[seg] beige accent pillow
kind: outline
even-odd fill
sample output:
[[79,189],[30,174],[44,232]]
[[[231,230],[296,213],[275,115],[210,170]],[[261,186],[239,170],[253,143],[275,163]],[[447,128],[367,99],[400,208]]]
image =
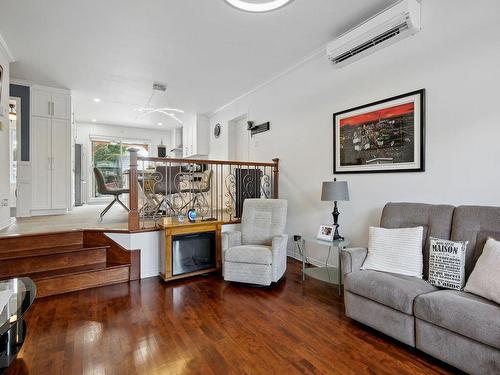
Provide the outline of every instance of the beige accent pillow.
[[500,304],[500,242],[489,237],[483,249],[482,255],[479,258],[469,278],[465,287],[465,291],[475,294]]
[[390,229],[375,227],[369,227],[369,240],[367,257],[361,268],[365,270],[374,270],[422,278],[423,270],[423,257],[422,250],[423,226],[411,228],[402,228]]

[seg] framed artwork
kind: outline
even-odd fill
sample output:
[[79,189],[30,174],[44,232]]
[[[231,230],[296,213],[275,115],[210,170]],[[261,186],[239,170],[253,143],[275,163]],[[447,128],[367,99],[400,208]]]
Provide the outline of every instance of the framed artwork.
[[328,225],[320,225],[317,236],[317,239],[327,241],[331,241],[333,240],[334,232],[334,226]]
[[333,115],[334,134],[333,174],[348,173],[411,172],[423,172],[425,168],[425,128],[424,124],[425,106],[425,89],[412,92],[346,110]]

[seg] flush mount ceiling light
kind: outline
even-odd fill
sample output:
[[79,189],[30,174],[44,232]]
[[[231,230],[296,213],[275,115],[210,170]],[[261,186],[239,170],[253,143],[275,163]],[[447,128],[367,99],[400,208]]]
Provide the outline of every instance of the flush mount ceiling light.
[[258,13],[272,11],[282,7],[286,5],[293,0],[224,0],[229,4],[238,9],[250,12],[256,12]]

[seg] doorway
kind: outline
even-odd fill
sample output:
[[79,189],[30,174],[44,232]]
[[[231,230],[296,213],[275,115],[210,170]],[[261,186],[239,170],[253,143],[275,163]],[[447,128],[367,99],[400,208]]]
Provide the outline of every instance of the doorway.
[[249,152],[250,146],[249,148],[250,136],[249,132],[247,129],[247,115],[243,115],[228,122],[228,136],[229,134],[228,152],[229,160],[245,161],[249,161],[250,157]]
[[17,167],[19,159],[20,132],[21,106],[21,98],[10,97],[9,102],[9,171],[10,191],[9,196],[10,216],[15,218],[17,213],[16,209],[17,205]]

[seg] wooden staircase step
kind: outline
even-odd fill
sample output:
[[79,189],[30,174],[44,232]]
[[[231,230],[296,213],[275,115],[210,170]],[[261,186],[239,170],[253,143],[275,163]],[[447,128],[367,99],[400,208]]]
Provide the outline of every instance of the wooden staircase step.
[[126,264],[99,263],[95,264],[68,268],[34,273],[26,275],[34,280],[37,287],[37,298],[96,287],[115,284],[128,281],[130,274],[130,265]]
[[109,246],[103,245],[96,246],[81,244],[75,245],[54,247],[34,249],[20,250],[15,250],[7,252],[0,252],[0,261],[3,260],[15,259],[33,257],[59,254],[75,252],[83,251],[100,250],[104,250],[110,247]]
[[0,259],[0,278],[13,277],[37,272],[48,271],[95,264],[107,261],[107,252],[108,246],[81,246],[64,247],[48,249],[34,249],[18,252],[20,256],[12,257],[10,255],[17,252],[10,253],[4,259]]

